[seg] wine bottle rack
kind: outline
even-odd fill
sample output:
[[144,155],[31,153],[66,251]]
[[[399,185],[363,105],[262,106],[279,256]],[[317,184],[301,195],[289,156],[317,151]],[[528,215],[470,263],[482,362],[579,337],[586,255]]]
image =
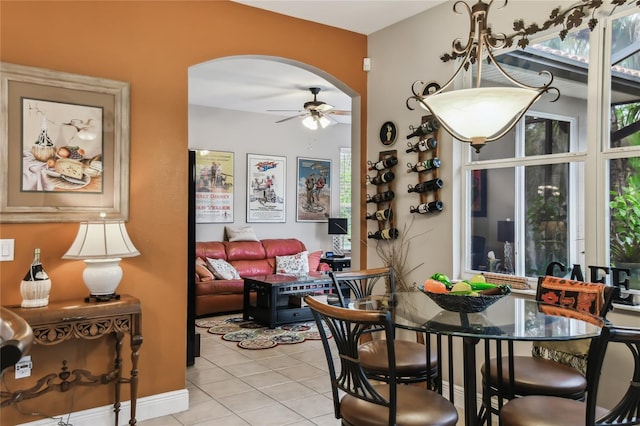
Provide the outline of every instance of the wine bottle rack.
[[[395,206],[395,200],[397,197],[396,187],[395,183],[397,179],[397,174],[395,170],[397,168],[397,164],[380,170],[372,170],[368,170],[369,178],[366,179],[368,187],[375,187],[377,193],[370,197],[366,196],[369,201],[372,197],[379,196],[390,191],[394,193],[395,197],[389,200],[383,200],[376,202],[368,202],[366,206],[375,205],[375,211],[369,213],[370,207],[368,207],[366,213],[374,215],[378,210],[391,209],[391,215],[387,218],[383,220],[375,220],[379,233],[386,229],[396,229],[395,220],[396,215]],[[376,163],[369,163],[369,165],[375,164],[393,157],[398,158],[398,154],[397,150],[388,150],[379,152],[379,157]],[[385,182],[381,179],[382,175],[391,171],[395,178]],[[369,231],[368,235],[373,235]],[[373,182],[377,182],[375,185]]]
[[[440,137],[441,131],[439,128],[429,133],[420,135],[417,142],[408,141],[408,147],[410,148],[414,145],[423,141],[423,144],[430,145],[430,139],[434,138],[437,143],[435,147],[422,151],[418,151],[418,158],[416,164],[425,162],[429,165],[434,162],[438,162],[438,166],[417,173],[410,168],[410,162],[407,166],[407,171],[415,175],[418,179],[418,184],[440,178],[440,169],[439,165],[440,157]],[[411,206],[410,212],[415,213],[419,211],[420,205],[429,205],[430,207],[428,214],[441,211],[442,210],[441,197],[441,188],[432,191],[416,193],[419,195],[419,202],[418,206]],[[429,123],[435,118],[431,115],[424,115],[421,120],[421,124]],[[407,152],[412,152],[408,148]]]

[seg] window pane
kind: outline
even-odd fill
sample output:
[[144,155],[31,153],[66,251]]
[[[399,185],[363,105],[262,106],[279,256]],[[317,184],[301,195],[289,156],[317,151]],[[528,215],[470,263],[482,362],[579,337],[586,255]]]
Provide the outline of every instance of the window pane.
[[640,12],[613,20],[612,31],[611,84],[611,131],[610,148],[640,145],[640,89]]
[[344,218],[348,218],[348,232],[344,239],[344,250],[351,250],[351,234],[352,222],[351,210],[352,212],[351,203],[351,148],[340,148],[340,161],[339,174],[340,172],[339,186],[340,190],[339,195],[339,213],[338,217]]
[[548,263],[555,261],[567,266],[568,254],[567,210],[569,195],[569,164],[556,164],[525,167],[525,208],[526,212],[525,257],[525,275],[530,276],[544,275]]
[[570,122],[527,115],[525,119],[525,155],[528,156],[569,152],[570,132]]
[[640,157],[610,160],[609,165],[611,198],[610,205],[610,262],[615,267],[631,269],[630,284],[632,288],[640,290]]

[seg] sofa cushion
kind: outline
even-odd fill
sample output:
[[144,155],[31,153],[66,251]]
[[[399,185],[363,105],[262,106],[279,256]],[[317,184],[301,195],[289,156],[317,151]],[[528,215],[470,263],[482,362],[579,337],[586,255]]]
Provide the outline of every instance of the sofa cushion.
[[265,251],[260,241],[240,241],[238,242],[224,242],[228,261],[243,260],[249,260],[266,259]]
[[239,279],[240,276],[235,268],[229,263],[222,259],[214,259],[208,258],[207,260],[214,275],[217,279],[224,280]]
[[215,278],[212,272],[205,266],[201,264],[196,263],[195,269],[196,273],[197,274],[200,281],[207,281],[215,279]]
[[220,294],[243,294],[244,288],[244,280],[240,279],[236,279],[232,280],[215,280],[198,283],[195,289],[196,296]]
[[196,242],[196,251],[195,256],[204,259],[209,258],[220,259],[226,259],[226,252],[224,244],[221,242],[213,241],[211,242]]
[[317,271],[319,266],[321,257],[322,255],[322,251],[317,251],[309,253],[308,257],[309,269],[311,271]]
[[305,246],[299,239],[265,239],[261,241],[265,251],[265,257],[270,258],[274,258],[277,256],[293,255],[306,250]]
[[239,241],[259,241],[251,225],[247,225],[245,226],[225,226],[225,231],[228,241],[232,242]]
[[288,274],[297,275],[305,275],[309,273],[308,252],[304,251],[294,255],[286,256],[276,256],[276,273]]
[[240,260],[232,261],[231,263],[238,272],[241,277],[248,277],[260,275],[267,275],[275,273],[275,268],[272,263],[265,259],[259,260]]

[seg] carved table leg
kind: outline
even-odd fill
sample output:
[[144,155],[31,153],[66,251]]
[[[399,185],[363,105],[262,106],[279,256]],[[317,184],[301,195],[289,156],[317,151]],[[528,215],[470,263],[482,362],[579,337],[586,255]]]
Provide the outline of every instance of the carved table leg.
[[134,335],[132,333],[131,338],[131,345],[132,355],[131,353],[132,367],[130,380],[131,398],[131,418],[129,422],[130,425],[136,425],[136,407],[137,403],[138,381],[138,367],[137,369],[139,354],[139,350],[143,340],[142,336],[138,334]]
[[124,333],[120,332],[115,332],[116,342],[116,351],[115,364],[114,366],[116,374],[115,383],[115,401],[114,405],[115,419],[115,425],[118,426],[119,424],[119,415],[121,404],[121,393],[122,371],[122,356],[121,354],[122,350]]

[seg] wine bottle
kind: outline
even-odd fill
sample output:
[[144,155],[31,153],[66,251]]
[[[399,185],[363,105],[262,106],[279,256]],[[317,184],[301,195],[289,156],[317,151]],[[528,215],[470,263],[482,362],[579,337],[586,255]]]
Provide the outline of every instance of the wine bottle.
[[370,161],[367,162],[368,166],[369,164],[368,170],[383,170],[394,166],[397,165],[398,161],[397,157],[393,156],[391,156],[374,163]]
[[23,300],[21,306],[24,307],[40,307],[48,305],[49,294],[51,286],[51,281],[45,271],[40,259],[40,248],[34,248],[34,258],[27,272],[20,285],[20,289]]
[[408,172],[422,172],[434,169],[440,167],[441,163],[438,157],[433,158],[425,161],[419,162],[414,165],[407,163],[407,167],[409,168]]
[[436,178],[428,181],[423,182],[416,184],[418,185],[413,186],[409,184],[408,187],[408,192],[410,193],[414,192],[421,193],[435,191],[443,187],[443,182],[441,178]]
[[391,208],[387,208],[385,209],[381,209],[371,214],[367,213],[366,215],[366,219],[369,220],[385,221],[389,219],[393,216],[393,212]]
[[390,191],[386,191],[378,193],[372,196],[366,195],[366,203],[376,203],[387,202],[393,200],[395,196],[394,192],[389,190]]
[[411,144],[411,142],[407,142],[407,146],[410,148],[406,150],[406,153],[417,152],[425,152],[432,149],[435,149],[437,145],[437,140],[432,137],[418,141],[416,144]]
[[380,173],[372,178],[371,179],[369,175],[366,175],[366,180],[372,184],[377,185],[379,185],[391,182],[395,177],[394,173],[390,171],[385,171],[387,172]]
[[443,204],[441,200],[437,200],[427,203],[420,204],[416,207],[410,205],[410,213],[415,213],[424,214],[438,212],[443,210]]
[[434,132],[440,127],[439,123],[436,119],[432,119],[426,121],[417,127],[410,126],[411,134],[407,135],[407,139],[411,139],[412,137],[425,135]]
[[394,228],[387,228],[389,229],[384,229],[373,233],[369,232],[368,234],[368,238],[372,239],[381,240],[390,240],[397,239],[399,235],[399,233],[398,229]]

